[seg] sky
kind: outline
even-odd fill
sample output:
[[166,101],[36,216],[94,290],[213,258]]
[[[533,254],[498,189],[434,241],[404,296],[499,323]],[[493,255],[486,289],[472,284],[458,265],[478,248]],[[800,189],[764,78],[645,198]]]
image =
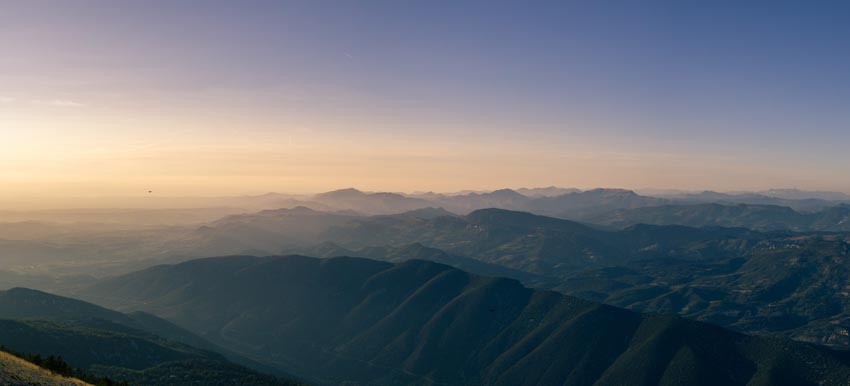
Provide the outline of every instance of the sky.
[[0,198],[27,196],[144,196],[150,189],[161,195],[220,195],[283,192],[314,192],[352,186],[366,190],[435,191],[540,186],[756,190],[784,187],[850,191],[850,2],[810,1],[586,1],[202,1],[0,0]]

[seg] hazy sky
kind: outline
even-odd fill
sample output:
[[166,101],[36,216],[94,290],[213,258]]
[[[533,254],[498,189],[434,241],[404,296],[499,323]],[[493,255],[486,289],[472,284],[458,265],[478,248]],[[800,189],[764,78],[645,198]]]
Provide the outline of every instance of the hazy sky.
[[553,185],[581,187],[651,187],[733,190],[791,187],[850,191],[850,1],[670,1],[504,2],[490,1],[188,1],[0,0],[0,195],[144,195],[150,188],[163,195],[211,195],[281,191],[304,192],[351,186],[373,190],[450,190]]

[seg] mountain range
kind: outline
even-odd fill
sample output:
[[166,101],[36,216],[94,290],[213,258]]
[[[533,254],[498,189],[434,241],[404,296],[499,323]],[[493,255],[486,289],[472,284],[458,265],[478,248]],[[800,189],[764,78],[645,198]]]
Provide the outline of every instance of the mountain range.
[[[361,217],[319,212],[303,208],[297,208],[227,219],[203,229],[202,242],[226,253],[262,250],[269,254],[329,242],[345,248],[354,249],[378,246],[401,246],[416,243],[443,250],[455,255],[472,257],[476,260],[541,275],[556,276],[581,268],[610,265],[655,256],[666,256],[676,250],[689,252],[691,259],[716,258],[731,255],[766,236],[758,232],[732,228],[704,229],[679,226],[659,226],[641,225],[618,231],[602,230],[576,222],[522,212],[493,209],[477,210],[465,216],[443,216],[424,218],[408,214]],[[291,230],[297,227],[300,232],[296,238]],[[727,240],[744,241],[730,244]],[[238,246],[226,249],[225,244]]]
[[850,204],[850,195],[836,192],[810,192],[791,189],[777,189],[761,192],[724,193],[711,191],[695,192],[680,192],[654,195],[640,195],[631,190],[604,188],[585,190],[567,188],[550,187],[546,188],[499,189],[491,191],[444,194],[431,192],[412,194],[381,192],[365,192],[352,188],[342,189],[305,197],[291,201],[286,206],[283,200],[278,207],[302,206],[321,211],[349,211],[364,215],[393,214],[428,207],[440,207],[457,214],[466,214],[478,209],[493,208],[526,211],[538,214],[578,220],[616,210],[666,205],[686,205],[714,203],[728,205],[741,204],[782,206],[805,212],[821,210],[844,203]]
[[[494,208],[525,211],[562,217],[575,218],[617,209],[659,205],[669,202],[665,199],[641,196],[629,190],[615,189],[597,189],[582,191],[570,189],[550,188],[543,190],[524,189],[528,195],[509,189],[502,189],[489,192],[474,192],[452,195],[431,193],[411,196],[395,193],[366,193],[350,188],[319,194],[313,197],[313,201],[342,210],[348,210],[363,214],[392,214],[430,207],[440,207],[457,214],[465,214],[479,209]],[[307,202],[304,206],[314,208]]]
[[[783,190],[784,196],[801,198],[800,200],[767,196],[774,193],[720,193],[714,192],[643,195],[624,189],[602,189],[582,190],[551,188],[463,192],[451,194],[429,193],[406,194],[383,192],[374,193],[345,189],[313,195],[270,194],[200,201],[235,206],[226,208],[137,209],[53,211],[33,213],[37,221],[26,220],[23,213],[4,213],[4,219],[11,218],[21,221],[0,222],[0,255],[3,261],[0,277],[8,281],[6,288],[17,285],[64,291],[84,285],[88,277],[121,274],[155,264],[223,254],[277,254],[283,248],[308,247],[321,241],[314,230],[323,226],[310,221],[329,221],[327,214],[337,216],[337,224],[359,217],[405,215],[426,220],[447,216],[463,216],[481,209],[506,209],[578,221],[598,228],[619,229],[638,224],[742,227],[760,231],[841,232],[848,230],[847,205],[840,202],[807,197],[841,198],[840,193],[789,191]],[[283,230],[274,218],[300,209],[304,222]],[[323,213],[312,218],[306,209]],[[235,224],[231,235],[227,223]],[[189,205],[187,200],[176,200],[183,205]],[[56,217],[57,222],[44,221]]]
[[108,305],[154,313],[229,349],[257,358],[317,384],[428,385],[844,385],[850,374],[847,355],[815,346],[774,338],[747,336],[717,327],[673,316],[645,315],[547,291],[534,291],[511,279],[480,277],[440,264],[416,260],[396,264],[356,258],[317,259],[299,256],[267,257],[232,256],[159,266],[96,284],[81,295]]
[[[73,225],[27,221],[0,223],[0,255],[4,256],[0,284],[59,289],[60,293],[92,303],[21,288],[0,292],[0,342],[22,352],[63,356],[71,364],[97,376],[150,385],[177,385],[192,381],[271,385],[297,378],[316,384],[628,384],[624,374],[633,370],[640,384],[831,384],[846,371],[846,354],[821,348],[850,349],[850,269],[850,205],[839,202],[842,196],[826,192],[690,193],[650,196],[617,189],[578,190],[546,188],[450,194],[367,193],[350,188],[311,196],[263,195],[262,200],[285,207],[249,213],[233,213],[198,225],[186,224],[112,229],[102,224]],[[707,336],[723,345],[723,358],[690,335]],[[604,331],[619,331],[624,344],[583,327],[598,322]],[[326,258],[293,256],[262,258],[247,255],[296,255]],[[52,267],[63,267],[64,276],[52,276]],[[241,256],[196,260],[202,257],[228,254]],[[561,361],[542,369],[546,357]],[[594,349],[580,351],[578,343]]]
[[584,219],[590,223],[621,228],[637,224],[676,225],[683,225],[695,227],[741,227],[763,231],[786,230],[801,232],[850,232],[850,205],[840,205],[823,209],[819,211],[802,213],[787,207],[772,205],[760,205],[738,204],[733,205],[717,204],[696,204],[694,205],[667,205],[619,210]]
[[[513,278],[536,288],[549,289],[640,311],[675,313],[733,328],[747,333],[782,334],[796,339],[850,348],[847,332],[850,328],[846,316],[850,310],[844,287],[850,279],[843,267],[849,238],[840,234],[804,234],[785,231],[761,232],[740,228],[706,227],[697,228],[678,225],[633,225],[621,230],[600,229],[571,221],[519,212],[493,209],[475,211],[466,216],[448,215],[424,218],[404,214],[383,216],[346,216],[299,209],[274,212],[275,216],[264,219],[264,234],[239,226],[250,221],[226,222],[226,235],[232,239],[243,234],[269,236],[263,245],[270,247],[265,254],[298,253],[322,257],[357,256],[395,262],[416,258],[447,264],[478,274]],[[278,235],[274,229],[286,230],[303,220],[306,214],[312,218],[310,224],[323,224],[311,229],[307,244],[286,244],[286,234]]]

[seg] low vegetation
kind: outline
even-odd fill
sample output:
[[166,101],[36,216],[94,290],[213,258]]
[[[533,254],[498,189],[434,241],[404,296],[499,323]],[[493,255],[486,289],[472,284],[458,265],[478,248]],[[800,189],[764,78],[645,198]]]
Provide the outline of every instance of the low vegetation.
[[[91,384],[47,368],[44,363],[38,364],[23,359],[10,353],[4,348],[0,348],[0,385],[19,386],[17,385],[40,386],[91,386]],[[51,358],[51,365],[59,365],[55,358]]]

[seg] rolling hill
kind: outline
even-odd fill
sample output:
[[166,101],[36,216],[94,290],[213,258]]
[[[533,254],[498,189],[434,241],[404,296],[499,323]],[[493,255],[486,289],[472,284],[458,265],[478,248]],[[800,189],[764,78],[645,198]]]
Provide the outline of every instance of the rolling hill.
[[0,292],[0,344],[14,351],[43,355],[59,355],[73,367],[83,369],[88,373],[138,385],[173,385],[194,384],[217,385],[239,384],[250,385],[294,385],[295,383],[267,375],[263,375],[231,360],[266,370],[270,369],[219,347],[185,330],[155,316],[140,312],[124,314],[77,300],[20,288]]
[[423,260],[448,265],[472,273],[484,276],[513,278],[522,282],[540,287],[554,287],[559,282],[554,278],[530,273],[505,267],[497,264],[493,264],[463,256],[451,254],[439,249],[427,247],[420,243],[416,243],[394,247],[393,246],[366,247],[355,250],[347,249],[333,243],[327,242],[312,247],[293,250],[288,252],[302,255],[327,258],[340,256],[359,257],[396,263],[412,260]]
[[[97,323],[108,322],[127,327],[176,342],[211,351],[222,352],[223,349],[169,322],[147,313],[139,312],[125,314],[82,301],[25,288],[15,288],[0,292],[0,319],[32,321],[51,321],[65,324],[72,323]],[[244,358],[228,354],[225,349],[223,355],[230,355],[233,360],[250,365]]]

